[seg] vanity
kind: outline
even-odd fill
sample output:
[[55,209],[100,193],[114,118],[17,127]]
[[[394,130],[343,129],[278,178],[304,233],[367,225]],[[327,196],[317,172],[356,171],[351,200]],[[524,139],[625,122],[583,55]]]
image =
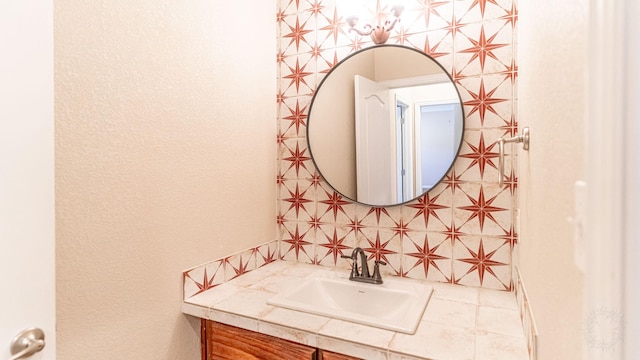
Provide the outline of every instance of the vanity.
[[[368,359],[407,360],[430,359],[507,359],[511,360],[530,359],[515,293],[408,279],[390,279],[433,288],[425,309],[420,316],[415,333],[411,334],[268,304],[280,294],[287,294],[306,281],[317,277],[348,280],[349,271],[341,268],[327,268],[314,265],[283,261],[275,261],[185,299],[182,305],[182,312],[202,319],[202,359]],[[364,284],[372,287],[379,286],[374,284]]]
[[[489,77],[451,78],[452,63],[445,66],[421,50],[397,45],[377,45],[353,52],[331,67],[313,93],[306,122],[280,122],[278,193],[278,236],[275,240],[183,272],[183,313],[201,319],[202,359],[449,360],[535,360],[537,336],[531,309],[513,255],[518,241],[514,210],[515,176],[505,186],[503,172],[514,164],[513,155],[500,139],[511,134],[511,127],[484,119],[472,105],[477,80],[483,94]],[[356,261],[359,248],[362,262],[371,261],[375,267],[369,282],[351,281],[362,275],[349,261]],[[494,171],[475,155],[489,151],[497,141],[500,145],[499,168]],[[295,109],[306,107],[309,95],[292,86],[283,92],[283,98],[296,103]]]

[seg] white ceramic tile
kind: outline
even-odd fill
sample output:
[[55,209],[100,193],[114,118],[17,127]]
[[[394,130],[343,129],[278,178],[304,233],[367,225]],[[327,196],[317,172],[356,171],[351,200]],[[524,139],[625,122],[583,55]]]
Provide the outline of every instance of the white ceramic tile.
[[356,343],[369,346],[375,346],[385,350],[393,337],[395,332],[345,321],[335,319],[331,319],[326,325],[322,327],[318,333],[320,335],[329,336]]
[[225,282],[243,275],[255,269],[256,265],[255,249],[249,249],[224,258],[224,264]]
[[213,305],[230,297],[233,296],[241,290],[241,288],[227,283],[224,283],[217,286],[190,298],[185,300],[185,304],[186,303],[203,306],[208,308],[213,306]]
[[219,259],[193,268],[183,273],[183,295],[185,299],[216,286],[225,281],[224,276],[224,263],[223,259]]
[[518,310],[518,306],[514,292],[504,291],[499,291],[487,289],[479,289],[479,305],[484,306],[506,309],[514,310]]
[[267,265],[277,261],[278,254],[279,244],[278,240],[274,240],[259,246],[256,249],[256,268],[260,268]]
[[338,268],[323,267],[315,266],[315,270],[308,273],[305,277],[305,279],[321,278],[338,279],[348,279],[349,275],[349,270]]
[[302,330],[309,332],[316,333],[331,320],[325,317],[277,307],[260,319],[265,322],[269,322],[274,324],[286,326]]
[[387,351],[349,342],[339,339],[322,336],[318,336],[317,343],[318,348],[325,350],[368,360],[387,360]]
[[522,338],[517,338],[490,333],[482,334],[480,333],[476,335],[475,360],[528,360],[529,357],[525,340]]
[[438,324],[422,321],[416,333],[412,335],[397,333],[390,344],[389,350],[394,352],[428,359],[465,360],[472,360],[474,357],[474,335],[468,329],[447,325]]
[[275,294],[283,291],[299,284],[300,278],[294,276],[276,275],[272,275],[261,280],[248,287],[251,289],[263,291],[268,292]]
[[266,304],[268,299],[273,296],[273,293],[251,289],[242,289],[233,296],[222,301],[214,305],[213,309],[236,314],[241,314],[248,317],[259,319],[269,312],[273,310],[272,306]]
[[292,262],[284,261],[280,262],[284,264],[288,264],[288,266],[284,267],[276,272],[275,274],[287,276],[305,277],[314,272],[319,270],[319,267],[311,264]]
[[237,327],[256,332],[258,331],[258,320],[222,311],[212,310],[211,309],[208,319],[225,324]]
[[304,331],[294,328],[270,323],[266,322],[260,322],[258,326],[259,332],[265,334],[276,337],[282,339],[309,346],[313,347],[317,347],[316,335],[310,332]]
[[271,272],[254,270],[243,274],[239,276],[234,279],[227,282],[229,284],[240,287],[248,287],[265,278],[271,275]]
[[275,274],[285,273],[292,268],[299,267],[300,265],[305,266],[296,262],[292,262],[280,260],[278,260],[260,269],[260,271],[264,272],[268,275]]
[[432,296],[433,298],[456,301],[468,303],[473,304],[478,304],[479,298],[479,289],[472,287],[466,287],[457,285],[436,283],[432,285],[434,289]]
[[469,329],[471,332],[475,327],[477,305],[463,302],[445,300],[441,299],[433,298],[428,303],[422,319],[431,323],[434,323],[446,325],[451,325],[462,328]]
[[181,305],[181,312],[185,314],[186,314],[200,318],[205,319],[209,317],[210,310],[208,307],[198,306],[200,305],[195,305],[183,302]]
[[524,338],[523,328],[518,310],[512,310],[481,306],[478,308],[477,331],[484,331],[509,336],[520,338]]

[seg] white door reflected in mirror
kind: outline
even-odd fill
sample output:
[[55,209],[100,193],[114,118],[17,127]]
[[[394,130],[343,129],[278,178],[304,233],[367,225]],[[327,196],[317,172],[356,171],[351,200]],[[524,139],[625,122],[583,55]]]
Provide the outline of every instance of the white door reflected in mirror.
[[395,137],[396,127],[391,114],[395,117],[395,109],[391,109],[390,91],[388,87],[356,74],[354,79],[355,95],[356,102],[355,109],[356,182],[357,200],[364,203],[373,205],[394,203],[398,201],[396,190],[397,186],[396,177],[397,168],[396,157],[396,141]]

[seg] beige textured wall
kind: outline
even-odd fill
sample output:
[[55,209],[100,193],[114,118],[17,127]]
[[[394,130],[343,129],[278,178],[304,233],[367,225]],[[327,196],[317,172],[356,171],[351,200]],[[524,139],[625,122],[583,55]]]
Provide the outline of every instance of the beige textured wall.
[[199,359],[199,322],[181,315],[181,271],[187,268],[275,239],[275,112],[276,46],[275,1],[242,0],[230,1],[208,0],[161,2],[153,1],[104,0],[88,1],[56,1],[54,18],[55,56],[57,313],[58,359]]
[[519,2],[519,83],[518,90],[519,116],[521,128],[528,125],[531,129],[531,149],[528,153],[520,150],[520,177],[521,239],[520,260],[524,281],[528,291],[539,329],[540,359],[580,359],[582,342],[582,275],[573,262],[573,227],[566,219],[574,214],[574,182],[583,178],[584,96],[587,36],[586,30],[587,0],[554,1],[544,0],[535,2]]

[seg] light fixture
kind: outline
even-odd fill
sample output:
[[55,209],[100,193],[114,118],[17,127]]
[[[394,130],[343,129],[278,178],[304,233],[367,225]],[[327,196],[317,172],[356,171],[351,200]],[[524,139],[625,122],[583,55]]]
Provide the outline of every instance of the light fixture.
[[393,5],[389,11],[386,11],[386,6],[382,7],[379,0],[376,1],[375,17],[373,20],[373,24],[366,24],[362,27],[358,27],[359,19],[358,15],[350,14],[346,17],[346,21],[349,26],[349,32],[353,31],[362,36],[370,36],[372,40],[375,44],[384,44],[389,39],[390,33],[398,22],[400,21],[400,17],[405,7],[399,4]]

